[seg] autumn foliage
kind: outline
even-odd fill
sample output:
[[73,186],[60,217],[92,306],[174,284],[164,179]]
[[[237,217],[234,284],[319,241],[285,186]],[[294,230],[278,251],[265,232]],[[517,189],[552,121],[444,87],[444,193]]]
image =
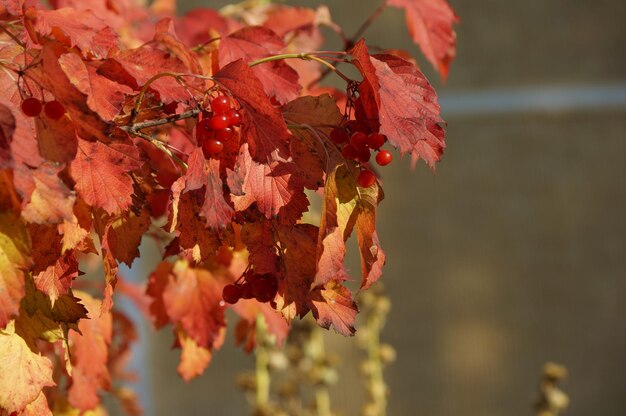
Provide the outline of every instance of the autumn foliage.
[[[253,348],[256,315],[262,314],[279,342],[285,339],[291,320],[311,313],[320,325],[351,336],[358,309],[350,289],[343,284],[349,278],[344,262],[347,239],[355,232],[362,264],[360,287],[366,289],[379,279],[386,258],[375,229],[377,206],[384,197],[374,167],[392,162],[392,148],[434,167],[445,147],[443,124],[435,91],[407,52],[374,48],[358,35],[350,39],[332,19],[326,6],[313,9],[249,2],[216,11],[205,7],[178,17],[173,0],[157,0],[147,7],[142,0],[50,0],[50,7],[37,0],[2,0],[0,12],[0,414],[68,414],[101,408],[100,392],[111,391],[131,414],[138,410],[132,394],[115,381],[129,377],[124,368],[135,333],[131,321],[114,306],[114,292],[129,296],[149,315],[157,329],[171,324],[181,356],[178,371],[186,381],[202,373],[226,338],[225,310],[231,307],[241,320],[230,330],[247,351]],[[454,13],[445,0],[387,0],[377,12],[388,6],[404,9],[410,35],[444,79],[455,53]],[[119,276],[119,265],[137,259],[142,238],[154,238],[162,249],[162,261],[140,287],[133,286]],[[343,40],[345,50],[324,52],[323,26]],[[335,89],[321,84],[328,74],[341,80],[345,88]],[[322,199],[320,215],[308,214],[311,198]],[[353,65],[361,76],[353,80],[341,70]]]

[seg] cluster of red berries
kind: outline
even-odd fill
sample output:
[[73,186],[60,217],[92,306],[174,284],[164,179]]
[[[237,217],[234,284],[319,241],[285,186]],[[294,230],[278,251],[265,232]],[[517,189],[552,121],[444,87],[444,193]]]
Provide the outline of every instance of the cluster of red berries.
[[272,302],[278,291],[278,282],[276,276],[271,273],[259,274],[249,269],[242,277],[244,282],[237,282],[233,284],[226,285],[223,290],[222,295],[223,299],[226,303],[233,304],[237,303],[241,299],[250,299],[255,298],[259,303]]
[[[381,166],[385,166],[392,162],[393,157],[390,152],[381,148],[388,139],[385,135],[375,132],[370,132],[368,128],[358,121],[352,120],[342,127],[338,127],[331,131],[330,138],[341,149],[343,156],[347,159],[354,160],[361,163],[366,163],[370,161],[371,157],[371,151],[376,149],[377,153],[375,159],[377,164]],[[370,170],[362,169],[357,180],[359,186],[364,187],[372,186],[376,181],[375,175]]]
[[48,118],[55,120],[61,119],[66,112],[65,108],[60,102],[55,100],[47,102],[44,104],[38,99],[33,97],[29,97],[22,101],[21,105],[21,109],[24,114],[28,117],[36,117],[41,113],[42,109]]
[[235,133],[234,127],[240,126],[242,121],[242,116],[240,112],[231,108],[231,101],[226,95],[219,95],[211,100],[210,105],[211,111],[204,113],[203,117],[198,123],[196,127],[196,137],[198,144],[202,146],[205,157],[210,158],[220,153],[224,147],[224,142],[232,138]]

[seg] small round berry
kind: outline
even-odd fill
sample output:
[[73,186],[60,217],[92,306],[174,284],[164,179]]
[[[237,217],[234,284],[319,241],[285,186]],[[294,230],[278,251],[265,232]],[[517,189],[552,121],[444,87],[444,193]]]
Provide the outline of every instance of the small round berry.
[[358,157],[358,153],[356,149],[350,144],[347,144],[342,150],[342,155],[347,159],[353,160],[357,158]]
[[241,113],[236,110],[232,109],[225,114],[228,116],[230,126],[233,127],[241,125],[242,121],[242,117]]
[[358,185],[359,186],[365,188],[372,186],[376,181],[376,177],[375,177],[374,173],[368,170],[362,170],[359,174],[357,179]]
[[392,155],[389,151],[385,150],[381,150],[376,156],[376,160],[377,164],[381,166],[385,166],[391,163],[393,159]]
[[28,117],[35,117],[39,115],[42,109],[41,101],[34,97],[30,97],[21,102],[21,106],[22,112]]
[[368,147],[365,147],[357,149],[357,155],[358,159],[361,163],[365,163],[369,161],[371,157],[370,149],[366,148]]
[[229,127],[229,117],[225,114],[217,114],[210,118],[209,123],[211,129],[216,130],[225,129],[223,128]]
[[58,101],[55,100],[45,103],[44,108],[44,112],[49,119],[57,120],[61,118],[66,112],[65,107]]
[[228,112],[230,109],[230,101],[227,96],[223,95],[220,95],[216,97],[210,102],[212,111],[216,114],[222,114]]
[[383,146],[387,139],[386,136],[379,133],[372,133],[368,135],[367,140],[367,145],[372,149],[378,149]]
[[366,148],[367,144],[367,136],[365,133],[361,132],[357,132],[353,133],[350,139],[350,143],[354,148],[358,150],[359,149]]
[[241,286],[242,290],[242,293],[241,298],[244,299],[251,299],[255,297],[253,292],[252,289],[252,284],[248,282],[246,282]]
[[222,297],[225,302],[230,304],[234,304],[238,302],[242,297],[243,291],[241,287],[237,285],[233,284],[229,284],[223,288]]
[[276,295],[278,287],[277,279],[274,275],[270,274],[266,274],[261,277],[252,283],[252,290],[255,297],[258,301],[262,303],[272,301]]
[[349,141],[350,137],[346,131],[342,128],[336,128],[332,130],[330,134],[330,138],[334,143],[339,145],[345,143]]
[[197,123],[196,128],[196,139],[199,145],[203,142],[203,139],[207,139],[206,135],[211,133],[211,130],[209,124],[209,120],[211,119],[205,118],[204,118]]
[[234,129],[230,127],[226,127],[226,128],[218,130],[215,131],[215,138],[218,140],[223,142],[228,140],[233,137],[234,133]]
[[205,156],[209,155],[210,156],[215,155],[221,152],[222,151],[224,146],[222,142],[212,138],[205,141],[202,146]]

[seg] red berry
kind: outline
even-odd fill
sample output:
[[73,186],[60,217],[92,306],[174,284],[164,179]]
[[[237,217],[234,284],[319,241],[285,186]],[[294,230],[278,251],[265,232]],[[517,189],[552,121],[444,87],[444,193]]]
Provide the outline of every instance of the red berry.
[[365,163],[369,161],[371,157],[370,149],[366,147],[362,148],[357,149],[357,155],[358,159],[361,163]]
[[210,118],[209,123],[211,129],[216,130],[225,129],[223,128],[229,127],[229,117],[225,114],[217,114]]
[[358,157],[358,153],[356,149],[350,144],[347,144],[342,150],[342,155],[347,159],[353,160],[357,158]]
[[241,284],[242,292],[241,298],[244,299],[251,299],[255,297],[253,292],[252,289],[252,284],[248,282],[247,282],[242,285]]
[[389,151],[385,150],[381,150],[376,156],[376,160],[377,164],[381,166],[385,166],[392,162],[393,159],[392,155]]
[[226,127],[226,128],[218,130],[215,131],[215,138],[218,140],[223,142],[228,140],[233,137],[234,133],[234,129],[230,127]]
[[357,181],[358,182],[358,186],[365,188],[372,186],[376,181],[376,177],[375,177],[374,173],[368,170],[363,170],[359,173]]
[[387,139],[386,136],[379,133],[372,133],[368,135],[367,140],[367,145],[372,149],[378,149],[383,146]]
[[241,287],[237,285],[233,284],[229,284],[223,288],[222,297],[225,302],[230,304],[234,304],[238,302],[238,300],[242,298],[243,291]]
[[209,124],[209,120],[208,118],[204,118],[197,123],[196,128],[196,139],[198,144],[202,144],[208,137],[211,133],[211,130]]
[[216,114],[222,114],[228,112],[230,109],[230,101],[227,96],[223,95],[220,95],[216,97],[211,101],[211,107],[212,111]]
[[350,120],[346,125],[346,126],[352,133],[357,132],[361,132],[366,133],[368,130],[367,126],[363,123],[359,121],[355,120]]
[[237,110],[231,109],[226,114],[228,117],[230,126],[237,126],[241,125],[242,119],[241,112],[240,114]]
[[361,132],[357,132],[353,133],[350,139],[350,143],[354,148],[358,150],[359,149],[366,148],[367,144],[367,136],[365,133]]
[[342,128],[336,128],[331,131],[330,135],[330,139],[335,143],[339,145],[345,143],[349,141],[350,137],[346,131]]
[[205,156],[211,157],[209,156],[215,155],[221,152],[222,151],[224,146],[222,142],[212,138],[205,141],[202,146]]
[[266,274],[256,280],[252,284],[252,290],[255,297],[258,301],[263,303],[273,300],[276,295],[278,287],[278,284],[275,276],[271,274]]
[[55,100],[45,103],[44,108],[44,113],[50,118],[54,120],[60,119],[66,112],[64,106],[58,101]]
[[21,102],[21,106],[22,112],[28,117],[35,117],[39,115],[42,109],[41,101],[34,97],[30,97]]

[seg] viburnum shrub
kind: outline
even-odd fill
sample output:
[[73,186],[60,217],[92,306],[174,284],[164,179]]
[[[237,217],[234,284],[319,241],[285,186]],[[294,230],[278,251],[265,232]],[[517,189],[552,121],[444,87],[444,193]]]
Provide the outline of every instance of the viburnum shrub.
[[[114,289],[134,299],[160,328],[171,323],[181,356],[178,372],[186,381],[202,373],[225,338],[225,310],[230,307],[241,318],[234,331],[238,343],[254,345],[255,318],[261,313],[279,344],[286,338],[291,320],[311,313],[320,326],[351,336],[358,310],[350,290],[343,283],[349,278],[344,263],[346,241],[355,230],[362,262],[361,290],[367,289],[380,278],[385,258],[375,228],[376,209],[383,196],[376,167],[392,163],[392,148],[434,167],[445,147],[443,124],[435,91],[407,52],[371,46],[361,36],[387,6],[404,9],[410,35],[444,79],[455,53],[454,13],[445,0],[386,0],[351,38],[333,21],[325,5],[314,9],[250,1],[215,11],[204,7],[177,17],[174,0],[156,0],[148,7],[143,0],[3,0],[0,4],[0,402],[0,414],[71,414],[101,407],[99,392],[110,391],[131,411],[133,395],[115,383],[128,376],[123,367],[136,334],[129,319],[113,305]],[[140,290],[118,276],[119,263],[132,264],[144,235],[157,240],[163,258]],[[325,51],[321,28],[326,26],[342,40],[345,50]],[[82,276],[96,254],[104,269],[103,280],[86,279]],[[315,192],[322,197],[321,216],[302,219]],[[328,75],[340,77],[346,88],[336,89],[320,84]],[[352,80],[342,68],[353,65],[360,75]]]

